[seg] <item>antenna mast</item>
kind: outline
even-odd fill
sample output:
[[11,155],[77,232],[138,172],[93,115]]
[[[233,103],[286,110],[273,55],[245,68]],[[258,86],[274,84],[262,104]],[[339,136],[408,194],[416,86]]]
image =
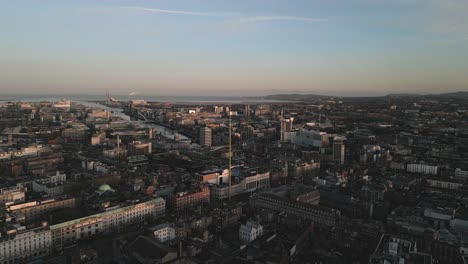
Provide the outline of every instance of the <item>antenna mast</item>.
[[281,112],[280,121],[280,141],[283,142],[284,140],[284,130],[285,132],[284,123],[284,112],[282,108]]
[[231,110],[229,107],[229,113],[228,111],[229,119],[229,152],[228,156],[229,158],[229,162],[228,167],[229,165],[228,172],[228,176],[229,192],[228,190],[229,202],[231,199],[231,181],[232,173],[231,169],[232,165],[232,145],[231,130],[232,125],[231,116]]

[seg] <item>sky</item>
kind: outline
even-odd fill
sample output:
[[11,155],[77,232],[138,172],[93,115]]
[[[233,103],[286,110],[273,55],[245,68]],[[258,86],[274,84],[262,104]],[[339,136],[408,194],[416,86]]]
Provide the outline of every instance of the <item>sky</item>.
[[468,1],[464,0],[196,0],[40,0],[0,0],[0,94],[105,94],[107,89],[111,94],[170,96],[253,96],[284,93],[306,93],[347,96],[380,95],[391,93],[437,93],[468,90]]

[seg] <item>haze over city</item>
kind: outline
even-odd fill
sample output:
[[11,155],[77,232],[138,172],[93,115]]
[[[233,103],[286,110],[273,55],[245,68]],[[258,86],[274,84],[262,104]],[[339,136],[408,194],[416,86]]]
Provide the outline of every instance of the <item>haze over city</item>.
[[0,0],[0,264],[352,264],[468,264],[468,0],[69,0]]
[[380,95],[391,93],[438,93],[468,90],[468,2],[461,0],[404,0],[382,1],[360,0],[343,1],[299,0],[294,2],[277,0],[199,1],[49,1],[1,1],[0,18],[0,94],[104,94],[106,90],[122,95],[183,96],[205,95],[218,96],[253,96],[284,93],[306,93],[349,96]]

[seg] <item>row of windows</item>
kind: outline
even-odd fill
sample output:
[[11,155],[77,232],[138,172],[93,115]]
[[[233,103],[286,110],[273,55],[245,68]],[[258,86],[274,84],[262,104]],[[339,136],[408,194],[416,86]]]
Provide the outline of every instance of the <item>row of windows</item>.
[[[142,210],[137,210],[129,212],[122,213],[116,216],[113,216],[103,220],[101,223],[101,228],[106,231],[108,227],[113,228],[115,224],[128,224],[133,223],[140,222],[148,215],[153,212],[153,208],[149,208]],[[88,236],[92,235],[92,225],[88,225],[80,228],[81,234],[85,236],[88,235]],[[61,241],[65,239],[65,233],[64,231],[54,235],[53,238],[56,241]],[[99,232],[98,228],[100,227],[99,223],[95,223],[93,231],[94,230],[96,234]],[[64,230],[72,230],[71,232],[75,232],[75,229],[71,229],[74,227],[68,227]],[[69,237],[65,240],[69,241],[75,239],[75,237]],[[70,234],[71,231],[67,231],[66,234]],[[87,234],[85,230],[88,230]]]

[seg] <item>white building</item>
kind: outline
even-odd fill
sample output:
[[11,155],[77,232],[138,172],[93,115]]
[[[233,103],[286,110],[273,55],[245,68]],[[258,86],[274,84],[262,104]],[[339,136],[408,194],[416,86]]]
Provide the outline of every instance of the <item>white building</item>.
[[271,173],[268,172],[264,173],[258,173],[254,175],[249,176],[245,178],[245,192],[254,192],[254,191],[266,189],[270,187],[270,174]]
[[176,238],[176,235],[175,230],[172,226],[171,224],[167,223],[168,224],[164,224],[158,225],[151,229],[155,230],[153,232],[155,238],[160,242],[164,242],[172,240]]
[[[213,200],[220,200],[227,199],[229,196],[229,186],[226,184],[222,184],[224,185],[219,185],[213,186],[210,193]],[[244,193],[245,191],[245,182],[239,182],[241,183],[236,183],[231,185],[231,196],[233,196]]]
[[47,175],[47,177],[42,179],[39,179],[33,182],[32,186],[34,192],[43,192],[48,194],[51,196],[58,196],[63,194],[64,192],[64,188],[66,181],[66,175],[67,174],[56,171],[56,173],[51,175]]
[[115,148],[111,149],[103,150],[103,153],[104,157],[110,158],[114,158],[123,157],[127,155],[127,150],[120,148]]
[[61,183],[66,182],[67,178],[65,173],[58,171],[56,171],[54,175],[54,173],[47,175],[47,180],[48,178],[49,183]]
[[327,144],[328,140],[328,136],[326,132],[322,132],[314,130],[302,129],[298,130],[300,131],[284,132],[284,140],[282,141],[290,142],[303,147],[316,147],[320,148],[325,146]]
[[58,109],[69,110],[71,107],[71,101],[69,100],[60,100],[62,101],[55,102],[53,105],[54,108]]
[[455,182],[443,180],[432,179],[428,179],[426,180],[431,187],[454,190],[459,189],[463,186],[463,183],[461,182]]
[[7,235],[0,240],[0,263],[25,263],[35,258],[48,255],[51,249],[52,241],[51,232],[47,226],[43,226],[32,229],[27,229],[23,226],[16,224],[13,229],[7,230]]
[[416,173],[433,175],[437,175],[438,171],[438,167],[424,164],[407,164],[407,172]]
[[32,186],[33,192],[44,193],[45,193],[53,197],[63,195],[65,190],[64,187],[64,183],[50,183],[45,179],[40,179],[42,180],[37,180],[33,182]]
[[468,171],[464,171],[459,168],[458,167],[455,171],[454,176],[457,178],[463,179],[467,179],[468,177]]
[[281,121],[280,128],[280,138],[281,142],[287,141],[286,140],[286,133],[289,132],[293,131],[293,126],[294,118],[290,118],[286,119],[285,118],[281,118],[280,123]]
[[74,242],[82,238],[90,237],[99,234],[106,234],[112,232],[120,232],[130,225],[137,225],[143,223],[146,218],[158,218],[164,216],[166,204],[164,199],[160,198],[156,198],[151,200],[122,207],[113,207],[104,212],[50,226],[50,229],[52,233],[52,242],[55,247],[60,247],[66,244]]
[[144,100],[138,99],[137,100],[133,100],[131,101],[132,105],[137,106],[147,105],[146,104],[148,103]]
[[39,156],[40,153],[45,151],[48,149],[40,145],[31,145],[27,147],[23,147],[19,150],[13,150],[8,152],[4,152],[1,154],[3,154],[0,158],[6,159],[17,158],[31,157],[35,157]]
[[[253,192],[258,190],[262,190],[270,188],[270,172],[260,173],[255,172],[250,175],[238,176],[236,175],[238,171],[233,167],[232,172],[233,181],[231,185],[231,197],[242,193]],[[228,172],[226,169],[222,174],[217,175],[216,185],[212,186],[211,193],[212,199],[219,200],[227,199],[229,197]]]
[[249,243],[253,241],[260,236],[263,235],[263,226],[262,226],[258,223],[252,220],[248,220],[246,224],[247,225],[241,225],[239,231],[239,237],[242,242]]

